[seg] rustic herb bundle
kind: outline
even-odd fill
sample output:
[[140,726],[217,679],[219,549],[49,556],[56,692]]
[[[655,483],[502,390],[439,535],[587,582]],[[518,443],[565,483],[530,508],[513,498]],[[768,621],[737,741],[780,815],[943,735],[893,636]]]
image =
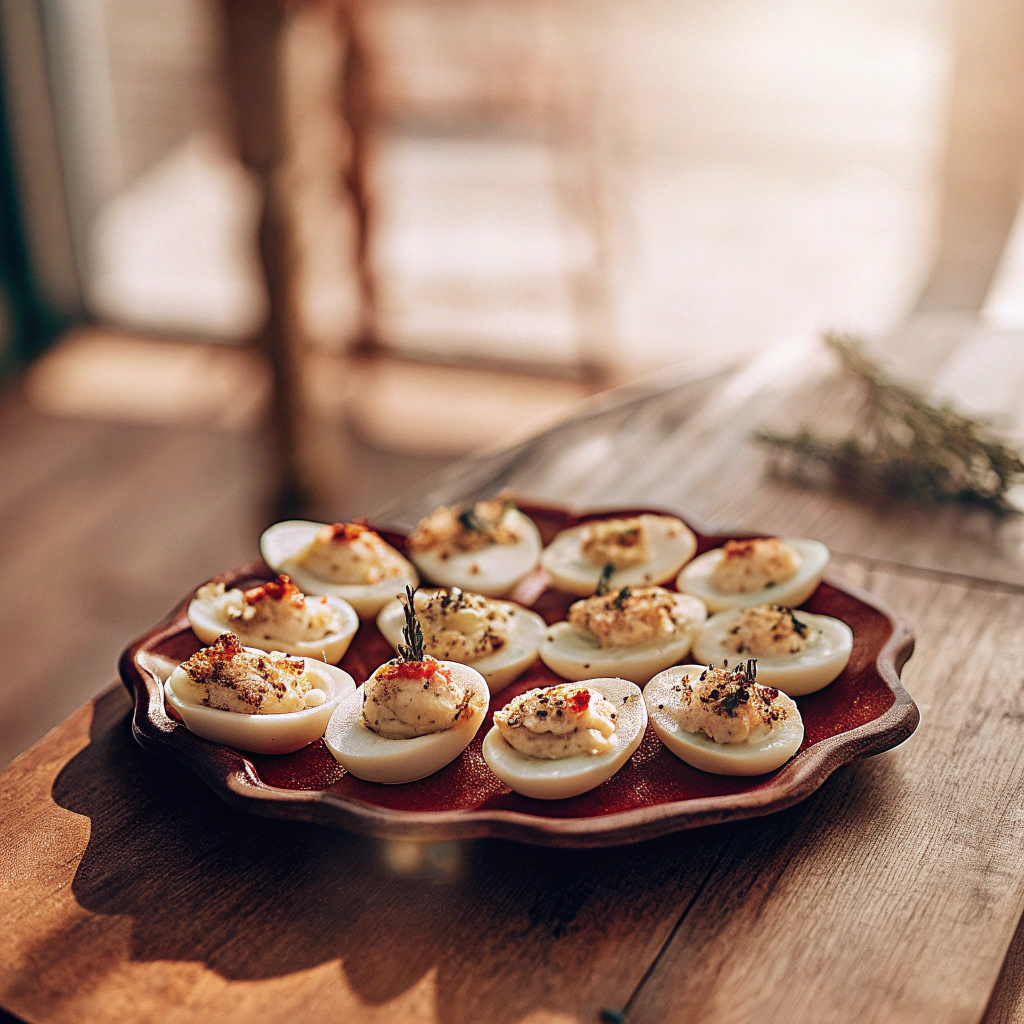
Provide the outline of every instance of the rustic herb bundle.
[[946,405],[934,405],[913,389],[892,379],[862,353],[853,339],[827,334],[824,342],[841,358],[844,369],[862,389],[863,399],[851,434],[830,439],[805,428],[792,435],[759,430],[753,438],[776,454],[775,471],[804,483],[827,483],[863,494],[908,497],[927,503],[960,502],[980,505],[1002,513],[1018,511],[1006,497],[1010,487],[1024,479],[1024,465],[1020,453],[1001,441],[986,424],[960,414]]

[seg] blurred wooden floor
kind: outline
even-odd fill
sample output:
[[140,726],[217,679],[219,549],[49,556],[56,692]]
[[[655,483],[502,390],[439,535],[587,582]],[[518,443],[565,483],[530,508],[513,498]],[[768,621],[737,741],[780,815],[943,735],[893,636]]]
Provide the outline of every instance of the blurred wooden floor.
[[[259,532],[273,519],[273,490],[266,444],[257,428],[93,420],[52,416],[39,412],[16,390],[0,396],[0,578],[6,582],[0,593],[0,763],[4,764],[116,677],[116,658],[131,639],[160,618],[199,581],[258,555]],[[352,439],[346,446],[351,483],[343,507],[316,510],[325,516],[363,515],[445,459],[388,455]]]
[[255,539],[270,491],[253,432],[197,429],[181,426],[95,422],[51,417],[34,411],[17,392],[0,400],[0,575],[7,584],[0,593],[0,620],[4,637],[0,650],[0,764],[7,761],[115,677],[117,655],[127,640],[168,611],[168,594],[183,595],[196,581],[255,554]]

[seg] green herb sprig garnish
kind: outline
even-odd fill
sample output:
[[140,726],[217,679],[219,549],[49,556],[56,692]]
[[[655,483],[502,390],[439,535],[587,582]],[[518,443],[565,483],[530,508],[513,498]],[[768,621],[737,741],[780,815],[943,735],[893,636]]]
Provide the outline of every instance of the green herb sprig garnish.
[[624,607],[626,601],[631,593],[630,588],[627,586],[621,589],[612,603],[615,608],[621,611]]
[[484,525],[476,515],[474,506],[470,506],[458,515],[458,520],[463,528],[469,531],[483,531]]
[[[489,524],[480,518],[476,511],[476,505],[471,505],[462,512],[457,517],[462,527],[468,531],[482,532],[488,529]],[[499,522],[508,512],[517,510],[517,504],[513,501],[506,498],[503,502]]]
[[614,574],[615,568],[612,563],[608,563],[604,567],[599,578],[595,592],[595,596],[603,596],[609,592],[610,586],[609,586],[612,575]]
[[792,435],[758,430],[753,439],[772,450],[782,461],[775,463],[774,471],[802,483],[826,483],[864,495],[908,497],[926,503],[958,502],[979,505],[1003,514],[1018,511],[1006,496],[1012,486],[1024,480],[1024,464],[1020,452],[1002,442],[985,423],[966,416],[945,405],[934,405],[915,389],[896,381],[863,354],[858,343],[850,338],[832,334],[824,336],[826,344],[839,356],[844,370],[863,392],[862,405],[852,433],[839,437],[825,437],[806,427]]
[[405,596],[402,600],[405,616],[405,623],[402,630],[403,644],[399,644],[398,653],[403,662],[410,663],[418,663],[423,661],[425,656],[423,631],[417,617],[414,600],[417,589],[407,585],[405,591]]

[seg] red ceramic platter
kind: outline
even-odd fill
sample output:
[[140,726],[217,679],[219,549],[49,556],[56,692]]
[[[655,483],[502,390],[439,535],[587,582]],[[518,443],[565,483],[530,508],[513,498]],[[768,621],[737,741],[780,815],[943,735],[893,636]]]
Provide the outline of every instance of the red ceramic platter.
[[[893,748],[914,733],[920,712],[900,682],[899,672],[913,650],[913,634],[868,596],[841,583],[825,580],[803,608],[838,618],[852,626],[855,640],[851,660],[839,679],[819,692],[797,699],[806,730],[799,754],[773,774],[750,778],[710,775],[688,766],[662,746],[650,725],[639,749],[616,775],[589,793],[563,801],[540,801],[514,794],[487,769],[480,746],[491,724],[490,714],[472,743],[458,759],[430,777],[410,784],[391,786],[361,781],[344,772],[321,741],[294,754],[275,756],[253,755],[212,743],[193,734],[166,708],[161,680],[201,646],[187,625],[187,601],[125,651],[119,664],[123,681],[134,697],[133,734],[144,748],[182,762],[233,806],[256,814],[317,822],[385,838],[433,840],[494,836],[553,846],[609,846],[639,841],[677,830],[774,812],[805,799],[840,765]],[[341,665],[360,683],[394,652],[372,623],[363,623]],[[510,595],[553,622],[563,618],[571,597],[549,588],[540,570]],[[535,520],[547,544],[557,531],[587,519],[639,514],[642,510],[619,510],[577,515],[563,509],[519,504]],[[490,713],[525,689],[561,681],[539,661],[492,700]],[[230,587],[254,585],[275,575],[259,560],[216,578]],[[698,533],[698,553],[720,546],[727,537]],[[405,538],[384,532],[385,538],[402,550]]]

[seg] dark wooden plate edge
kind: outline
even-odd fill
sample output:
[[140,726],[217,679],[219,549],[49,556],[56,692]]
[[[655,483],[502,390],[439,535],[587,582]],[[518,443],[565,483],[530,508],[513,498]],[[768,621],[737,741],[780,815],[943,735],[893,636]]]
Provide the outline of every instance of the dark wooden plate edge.
[[[669,803],[591,818],[567,819],[543,818],[515,811],[419,812],[386,810],[342,799],[326,791],[296,791],[270,786],[260,780],[251,762],[241,752],[200,739],[166,713],[161,680],[139,666],[138,652],[179,631],[192,592],[163,621],[132,643],[119,658],[120,677],[133,698],[132,733],[139,745],[151,752],[178,761],[196,774],[226,802],[239,810],[272,818],[296,820],[337,827],[379,838],[424,841],[484,838],[500,838],[536,845],[579,848],[633,844],[677,831],[775,813],[808,798],[839,766],[895,748],[912,736],[920,721],[919,710],[900,680],[900,672],[915,648],[913,631],[870,593],[827,576],[826,581],[884,615],[892,625],[891,635],[876,658],[876,668],[894,695],[894,704],[877,719],[819,742],[796,756],[764,789],[748,793]],[[260,559],[213,578],[228,585],[270,572]],[[591,508],[581,513],[561,505],[522,501],[524,508],[589,517],[622,511],[614,508]],[[673,509],[665,514],[679,515],[705,536],[745,536],[705,526]]]

